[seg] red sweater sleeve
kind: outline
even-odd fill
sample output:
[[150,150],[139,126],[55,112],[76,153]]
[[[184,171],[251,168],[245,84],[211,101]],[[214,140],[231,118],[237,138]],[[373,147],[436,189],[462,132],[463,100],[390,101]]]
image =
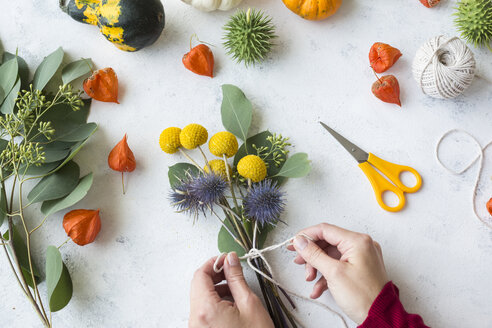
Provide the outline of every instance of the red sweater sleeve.
[[390,280],[384,287],[370,308],[368,316],[359,328],[430,328],[425,325],[422,319],[419,315],[407,313],[404,308],[399,299],[399,290]]

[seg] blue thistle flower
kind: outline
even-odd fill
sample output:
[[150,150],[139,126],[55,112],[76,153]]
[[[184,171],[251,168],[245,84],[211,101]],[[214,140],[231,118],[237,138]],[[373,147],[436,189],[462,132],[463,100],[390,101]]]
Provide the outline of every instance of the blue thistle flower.
[[172,205],[176,208],[178,212],[187,212],[196,216],[201,212],[205,214],[205,210],[210,208],[222,198],[227,187],[227,183],[221,176],[214,173],[194,176],[188,173],[187,173],[186,177],[180,181],[180,183],[175,186],[170,194],[170,198]]
[[180,183],[174,186],[169,196],[172,206],[175,207],[178,212],[186,212],[191,213],[198,214],[198,212],[203,211],[203,206],[201,206],[197,198],[189,192],[192,179],[188,177],[180,181]]
[[247,217],[254,219],[263,226],[266,224],[274,224],[278,221],[280,216],[284,209],[285,204],[284,201],[284,197],[285,193],[281,191],[277,185],[277,183],[267,179],[252,185],[243,203],[244,210]]
[[201,204],[206,207],[211,207],[219,201],[223,197],[225,192],[227,188],[227,183],[222,176],[215,173],[209,173],[207,174],[199,175],[193,179],[191,181],[189,188],[189,193],[193,195],[199,202]]

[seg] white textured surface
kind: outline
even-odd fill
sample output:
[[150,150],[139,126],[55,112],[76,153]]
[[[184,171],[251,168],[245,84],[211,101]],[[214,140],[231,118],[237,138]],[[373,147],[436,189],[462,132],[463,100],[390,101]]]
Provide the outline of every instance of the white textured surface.
[[[177,0],[165,1],[166,29],[155,45],[137,53],[123,53],[105,41],[96,28],[75,22],[58,10],[57,1],[4,1],[0,14],[0,38],[4,49],[14,52],[16,48],[32,67],[61,44],[72,59],[91,57],[99,68],[113,66],[120,80],[120,105],[93,102],[90,120],[100,124],[100,129],[77,159],[84,171],[95,171],[95,183],[88,196],[76,207],[101,209],[103,228],[96,242],[83,248],[70,243],[62,249],[74,282],[74,297],[68,307],[54,316],[55,327],[181,327],[187,318],[189,285],[193,272],[202,262],[216,253],[216,235],[220,225],[212,219],[201,219],[194,227],[190,218],[173,212],[168,203],[167,167],[183,158],[162,154],[156,142],[162,128],[200,122],[212,133],[222,130],[220,118],[221,84],[232,83],[242,88],[254,105],[253,133],[267,128],[290,136],[296,151],[307,151],[312,159],[313,169],[308,178],[290,181],[286,186],[289,201],[285,219],[289,226],[279,226],[269,239],[270,243],[281,241],[304,227],[324,221],[371,234],[382,245],[389,274],[400,288],[402,300],[408,310],[422,314],[427,324],[436,327],[492,327],[491,299],[492,287],[492,234],[471,213],[470,195],[477,167],[460,177],[451,176],[437,165],[433,155],[436,140],[448,129],[458,127],[468,130],[484,143],[491,139],[492,86],[478,78],[460,98],[447,101],[432,99],[422,94],[412,77],[411,63],[418,46],[434,35],[456,33],[452,25],[452,1],[444,1],[437,8],[427,9],[417,1],[345,1],[337,15],[322,22],[306,22],[287,10],[280,0],[245,0],[242,5],[264,8],[273,16],[278,29],[278,45],[268,61],[255,68],[246,69],[228,59],[220,45],[221,27],[230,13],[200,13]],[[323,120],[364,148],[388,160],[413,166],[423,175],[423,190],[407,197],[409,206],[399,214],[386,213],[377,206],[370,185],[351,157],[318,125],[317,120]],[[404,55],[388,73],[396,75],[401,84],[403,109],[380,102],[369,91],[375,78],[369,67],[367,56],[370,46],[377,41],[387,42],[401,50]],[[0,262],[1,327],[38,327],[38,319],[18,289],[2,255]],[[215,44],[216,78],[198,77],[183,68],[180,59],[187,50],[189,37],[196,32],[202,40]],[[137,159],[139,168],[128,177],[128,193],[122,196],[119,175],[107,168],[106,155],[126,131]],[[291,263],[292,255],[283,250],[270,256],[281,281],[308,295],[311,285],[303,281],[304,271]],[[61,215],[56,215],[34,238],[35,255],[41,265],[46,245],[62,243],[66,237],[61,225]],[[315,306],[300,304],[303,315],[314,327],[339,327],[338,321]],[[478,200],[480,210],[492,194],[490,183],[492,172],[489,149]],[[478,74],[492,80],[492,54],[484,50],[472,49],[476,55]],[[462,156],[473,153],[472,145],[464,142],[446,143],[453,155],[448,157],[450,163],[466,164]]]

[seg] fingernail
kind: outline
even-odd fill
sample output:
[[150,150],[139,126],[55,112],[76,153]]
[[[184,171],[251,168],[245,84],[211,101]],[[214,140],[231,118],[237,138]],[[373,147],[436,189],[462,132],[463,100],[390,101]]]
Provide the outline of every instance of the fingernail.
[[234,252],[230,252],[227,256],[227,260],[231,267],[232,266],[238,266],[239,264],[239,260],[237,254]]
[[305,237],[300,236],[296,236],[294,240],[294,242],[295,248],[302,251],[304,249],[305,249],[308,244],[308,242]]

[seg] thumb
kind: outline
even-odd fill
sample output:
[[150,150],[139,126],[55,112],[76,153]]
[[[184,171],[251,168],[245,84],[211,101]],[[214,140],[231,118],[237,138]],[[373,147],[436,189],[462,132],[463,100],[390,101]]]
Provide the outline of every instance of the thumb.
[[239,258],[235,252],[232,252],[228,254],[224,263],[224,273],[232,296],[237,306],[241,310],[242,306],[250,295],[251,291],[245,280]]
[[324,250],[319,247],[315,242],[309,240],[301,235],[297,235],[294,239],[293,244],[295,249],[302,258],[309,264],[315,268],[322,273],[324,277],[328,280],[329,273],[333,272],[333,268],[334,268],[340,264],[339,261],[333,258],[326,254]]

